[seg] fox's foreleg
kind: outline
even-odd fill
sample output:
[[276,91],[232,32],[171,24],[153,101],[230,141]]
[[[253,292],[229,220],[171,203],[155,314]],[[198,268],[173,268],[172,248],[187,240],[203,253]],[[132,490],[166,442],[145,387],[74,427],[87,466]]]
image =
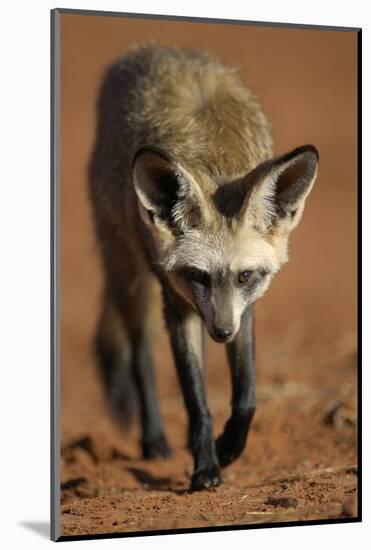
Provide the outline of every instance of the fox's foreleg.
[[203,362],[203,350],[204,344],[203,325],[199,316],[172,298],[169,292],[164,292],[165,316],[170,336],[171,344],[178,376],[182,390],[189,421],[189,441],[194,461],[194,471],[191,482],[191,490],[197,490],[219,485],[222,480],[212,432],[212,421],[205,394]]
[[217,440],[216,445],[219,462],[222,467],[226,466],[236,460],[245,448],[248,434],[255,410],[256,406],[255,395],[254,318],[253,306],[249,306],[241,321],[241,327],[233,342],[227,345],[227,354],[231,373],[232,383],[232,413],[224,428],[223,432]]

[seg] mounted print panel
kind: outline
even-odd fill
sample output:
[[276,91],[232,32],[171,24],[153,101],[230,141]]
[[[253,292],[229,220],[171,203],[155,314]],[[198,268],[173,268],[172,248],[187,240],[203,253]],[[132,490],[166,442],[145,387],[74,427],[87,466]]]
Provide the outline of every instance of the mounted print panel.
[[52,419],[52,537],[59,540],[319,523],[360,521],[357,444],[358,437],[357,280],[358,102],[360,29],[353,29],[66,10],[52,11],[53,311]]

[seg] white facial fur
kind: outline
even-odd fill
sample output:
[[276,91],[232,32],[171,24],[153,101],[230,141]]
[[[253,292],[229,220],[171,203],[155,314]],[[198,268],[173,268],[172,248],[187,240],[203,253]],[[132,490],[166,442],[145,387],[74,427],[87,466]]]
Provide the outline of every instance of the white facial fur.
[[[237,232],[232,232],[226,227],[215,235],[201,230],[190,230],[174,241],[172,245],[163,256],[163,264],[164,269],[171,272],[181,268],[195,269],[205,272],[213,279],[215,274],[222,274],[226,282],[221,282],[218,293],[211,289],[210,304],[206,304],[202,301],[194,300],[203,318],[211,335],[214,323],[218,324],[219,317],[224,316],[228,321],[228,327],[233,331],[230,340],[234,338],[240,327],[241,317],[247,306],[263,295],[268,288],[273,276],[287,258],[277,253],[275,247],[254,228],[241,227]],[[237,281],[239,272],[265,270],[268,274],[248,293],[238,286]],[[231,279],[237,283],[231,285]]]
[[164,269],[169,271],[186,266],[210,273],[230,269],[238,273],[239,271],[261,269],[274,273],[279,269],[283,259],[277,257],[274,247],[254,229],[250,228],[246,235],[241,230],[234,234],[227,230],[221,231],[217,234],[208,234],[201,230],[191,230],[184,233],[180,238],[176,239],[164,255],[162,262]]

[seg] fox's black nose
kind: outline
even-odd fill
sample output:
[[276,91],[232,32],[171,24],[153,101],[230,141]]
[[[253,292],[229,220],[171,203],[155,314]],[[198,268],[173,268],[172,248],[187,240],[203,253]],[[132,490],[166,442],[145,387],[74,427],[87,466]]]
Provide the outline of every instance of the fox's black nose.
[[232,330],[228,328],[222,328],[214,326],[214,338],[219,342],[225,342],[232,334]]

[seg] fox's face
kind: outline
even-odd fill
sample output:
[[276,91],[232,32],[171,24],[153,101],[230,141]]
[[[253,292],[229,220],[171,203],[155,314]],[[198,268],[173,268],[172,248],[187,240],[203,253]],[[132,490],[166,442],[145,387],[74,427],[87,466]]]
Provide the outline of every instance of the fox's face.
[[242,317],[247,307],[265,293],[273,277],[288,259],[288,240],[290,232],[299,223],[306,199],[316,178],[318,166],[318,153],[313,146],[308,145],[297,149],[281,157],[264,162],[244,176],[227,183],[201,182],[185,168],[179,165],[162,152],[147,148],[140,150],[135,159],[133,173],[142,219],[152,233],[158,256],[158,262],[173,290],[198,312],[203,319],[210,335],[215,341],[226,342],[232,341],[239,329]]

